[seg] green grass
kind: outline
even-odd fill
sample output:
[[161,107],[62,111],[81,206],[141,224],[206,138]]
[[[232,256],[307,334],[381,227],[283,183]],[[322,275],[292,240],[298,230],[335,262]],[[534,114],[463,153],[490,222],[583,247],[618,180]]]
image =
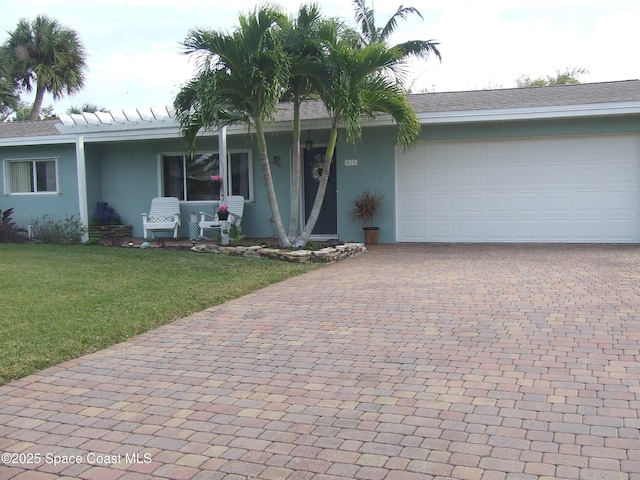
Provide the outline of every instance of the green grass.
[[172,250],[112,248],[96,246],[60,246],[0,244],[0,385],[38,370],[104,348],[148,330],[287,278],[318,267],[314,264],[301,264]]

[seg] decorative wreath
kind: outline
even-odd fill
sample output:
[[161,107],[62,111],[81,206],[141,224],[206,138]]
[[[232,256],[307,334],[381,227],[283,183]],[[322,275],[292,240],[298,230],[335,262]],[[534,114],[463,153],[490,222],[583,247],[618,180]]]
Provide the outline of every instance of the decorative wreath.
[[324,162],[320,161],[316,159],[312,161],[311,170],[312,176],[315,181],[320,182],[324,166]]

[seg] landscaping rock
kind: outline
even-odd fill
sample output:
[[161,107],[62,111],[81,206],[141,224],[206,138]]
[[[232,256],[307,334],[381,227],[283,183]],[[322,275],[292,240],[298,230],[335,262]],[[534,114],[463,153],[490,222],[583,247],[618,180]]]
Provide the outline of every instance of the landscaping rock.
[[306,250],[292,250],[269,248],[258,245],[252,246],[222,246],[215,244],[199,245],[191,247],[191,251],[202,253],[217,253],[227,255],[243,256],[253,258],[267,258],[292,262],[304,262],[309,261],[323,263],[330,263],[366,252],[367,250],[363,243],[347,243],[333,247],[327,247],[316,251]]

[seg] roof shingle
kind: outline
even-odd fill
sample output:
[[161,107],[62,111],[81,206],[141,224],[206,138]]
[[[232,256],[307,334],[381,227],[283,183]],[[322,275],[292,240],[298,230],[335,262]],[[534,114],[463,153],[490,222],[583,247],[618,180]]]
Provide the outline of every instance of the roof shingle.
[[[623,81],[570,85],[522,88],[415,94],[410,95],[410,101],[417,114],[460,111],[514,109],[536,107],[550,107],[576,105],[601,104],[616,102],[640,102],[640,79]],[[54,125],[61,122],[57,120],[9,122],[0,124],[0,138],[12,139],[19,138],[57,135],[61,134]],[[320,100],[313,100],[301,104],[301,118],[305,120],[327,119],[329,114]],[[292,103],[283,103],[279,105],[276,122],[292,121],[293,117]]]

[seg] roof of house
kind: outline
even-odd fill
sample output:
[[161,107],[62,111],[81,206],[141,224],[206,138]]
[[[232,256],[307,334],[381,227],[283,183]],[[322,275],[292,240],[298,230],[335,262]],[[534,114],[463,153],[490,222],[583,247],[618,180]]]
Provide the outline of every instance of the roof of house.
[[[640,102],[640,80],[585,84],[503,89],[411,94],[410,101],[416,113],[439,113],[455,111],[510,109],[537,107],[552,107],[572,105],[601,104],[615,102]],[[304,102],[301,107],[301,117],[306,120],[327,118],[327,112],[320,100]],[[292,103],[282,103],[276,121],[293,120]]]
[[[499,112],[520,110],[525,114],[533,109],[542,109],[553,110],[561,107],[591,105],[625,105],[630,103],[640,105],[640,80],[623,81],[570,85],[489,90],[484,90],[415,94],[410,94],[410,102],[419,116],[431,116],[439,118],[452,112],[475,112],[484,111]],[[112,116],[113,122],[105,121],[105,114],[100,114],[93,119],[81,116],[62,116],[60,120],[9,122],[0,124],[0,139],[15,139],[29,137],[44,137],[61,134],[60,130],[70,133],[74,128],[87,127],[97,129],[121,130],[120,125],[138,123],[141,128],[153,129],[156,124],[163,123],[165,127],[177,127],[169,109],[159,118],[153,110],[148,114],[137,112],[133,121],[127,113]],[[320,100],[313,100],[301,104],[301,118],[306,121],[323,120],[328,119],[328,113]],[[289,122],[293,119],[292,103],[280,103],[275,122]],[[640,111],[634,107],[634,112]]]
[[51,120],[30,121],[8,122],[0,123],[0,138],[14,138],[40,136],[55,135],[59,134],[58,129],[54,126],[60,121],[57,119],[53,119]]

